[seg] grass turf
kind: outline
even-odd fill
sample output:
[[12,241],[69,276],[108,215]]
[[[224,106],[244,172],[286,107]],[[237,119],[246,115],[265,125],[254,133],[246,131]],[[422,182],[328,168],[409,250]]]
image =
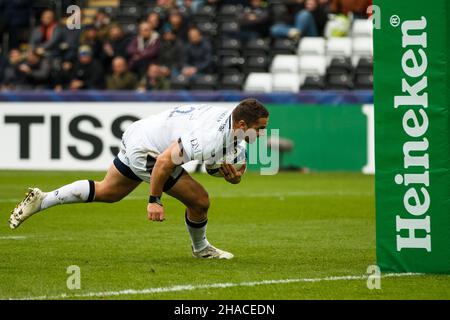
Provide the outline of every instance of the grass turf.
[[[113,204],[77,204],[55,207],[34,216],[18,229],[11,231],[7,225],[8,214],[29,186],[37,186],[46,191],[51,190],[75,180],[88,178],[101,179],[101,173],[65,172],[26,172],[0,171],[0,299],[50,296],[57,299],[63,294],[69,295],[116,291],[131,289],[165,288],[180,285],[203,285],[289,279],[322,278],[333,276],[364,276],[368,266],[375,263],[374,177],[357,174],[312,174],[282,173],[275,176],[261,176],[248,172],[240,185],[230,185],[220,179],[199,175],[194,176],[209,190],[211,201],[208,229],[208,238],[211,243],[235,254],[235,259],[228,261],[199,260],[191,257],[190,244],[184,224],[184,208],[174,199],[164,196],[167,220],[162,223],[153,223],[146,220],[146,208],[148,185],[142,184],[126,200]],[[93,298],[110,299],[450,299],[450,276],[423,275],[399,278],[381,278],[381,290],[368,290],[365,279],[237,286],[222,288],[207,287],[175,291],[100,296]],[[81,290],[69,290],[66,285],[67,267],[75,264],[81,268]]]

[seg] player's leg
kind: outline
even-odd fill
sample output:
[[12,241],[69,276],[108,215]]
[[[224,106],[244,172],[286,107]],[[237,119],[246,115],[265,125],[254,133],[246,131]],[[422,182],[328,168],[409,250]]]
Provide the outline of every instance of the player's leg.
[[208,194],[202,185],[193,179],[187,172],[183,171],[182,175],[170,189],[165,191],[168,194],[174,197],[183,203],[186,207],[185,218],[186,226],[190,236],[192,244],[193,253],[194,257],[209,258],[230,259],[234,257],[232,254],[216,248],[209,243],[206,237],[206,231],[208,219],[208,211],[210,203]]
[[57,205],[64,204],[88,202],[96,201],[101,202],[112,202],[119,201],[137,187],[140,183],[140,179],[133,179],[124,175],[120,167],[117,166],[117,158],[107,172],[103,180],[99,181],[85,180],[79,180],[50,192],[44,192],[37,188],[31,188],[23,201],[20,202],[12,212],[9,221],[11,229],[16,228],[24,221],[32,215],[38,212]]

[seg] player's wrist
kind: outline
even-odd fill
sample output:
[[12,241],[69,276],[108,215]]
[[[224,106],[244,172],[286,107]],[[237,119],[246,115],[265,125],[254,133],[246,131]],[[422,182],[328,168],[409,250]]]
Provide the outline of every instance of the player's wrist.
[[161,206],[163,206],[161,199],[162,196],[160,196],[150,195],[149,198],[148,202],[151,203],[155,203]]

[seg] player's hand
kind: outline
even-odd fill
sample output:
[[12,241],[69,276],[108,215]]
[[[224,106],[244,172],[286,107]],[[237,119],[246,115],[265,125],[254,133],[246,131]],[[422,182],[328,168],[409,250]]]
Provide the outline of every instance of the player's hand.
[[238,171],[232,165],[225,163],[224,162],[219,170],[226,181],[232,184],[238,184],[241,180],[241,176],[243,175],[243,171],[242,169]]
[[165,220],[165,215],[163,206],[160,205],[156,203],[149,203],[147,207],[148,218],[149,220],[154,221],[161,222]]

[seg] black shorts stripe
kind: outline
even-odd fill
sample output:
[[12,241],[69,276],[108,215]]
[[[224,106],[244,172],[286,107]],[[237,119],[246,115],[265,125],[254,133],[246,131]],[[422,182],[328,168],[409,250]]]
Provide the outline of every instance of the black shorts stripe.
[[168,179],[164,185],[163,190],[165,192],[171,189],[177,182],[181,177],[184,174],[185,170],[183,169],[175,178],[171,176]]
[[138,181],[141,182],[142,180],[126,165],[117,157],[116,157],[113,162],[118,171],[124,176],[132,180]]
[[[171,189],[176,183],[183,174],[185,170],[183,169],[178,176],[174,177],[170,176],[169,177],[163,187],[163,191],[165,192]],[[156,163],[156,159],[150,155],[147,155],[146,168],[146,169],[150,174],[151,175],[153,169]]]
[[86,202],[93,202],[95,195],[95,185],[94,181],[90,180],[88,180],[89,184],[89,191],[88,200],[87,198]]

